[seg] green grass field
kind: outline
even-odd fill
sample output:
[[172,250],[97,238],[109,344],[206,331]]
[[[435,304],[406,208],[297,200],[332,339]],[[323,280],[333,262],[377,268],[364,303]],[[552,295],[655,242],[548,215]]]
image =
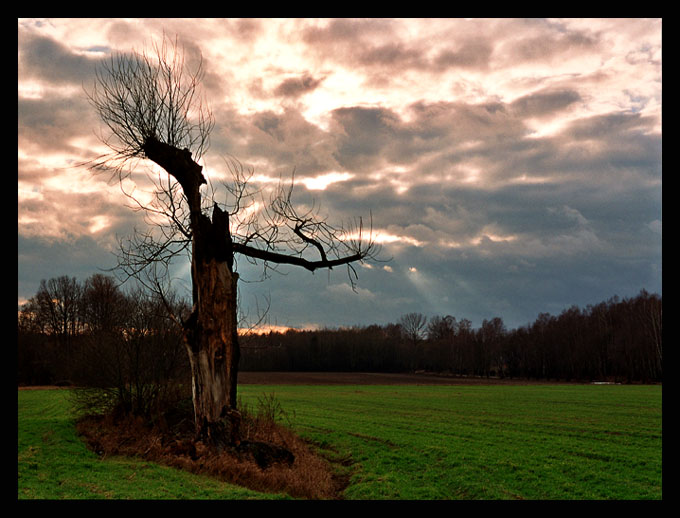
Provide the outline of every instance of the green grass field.
[[[454,386],[276,386],[241,385],[240,393],[245,403],[255,403],[259,396],[274,394],[289,417],[289,422],[300,434],[314,441],[325,453],[345,462],[350,484],[343,495],[347,499],[662,499],[662,386],[580,385]],[[119,458],[99,459],[78,440],[68,414],[64,390],[18,392],[18,498],[202,499],[287,498],[283,495],[267,495],[139,460]]]

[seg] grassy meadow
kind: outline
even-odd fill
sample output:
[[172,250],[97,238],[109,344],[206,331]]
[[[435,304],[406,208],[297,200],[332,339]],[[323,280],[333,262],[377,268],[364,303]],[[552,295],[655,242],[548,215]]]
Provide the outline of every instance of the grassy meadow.
[[[662,499],[662,386],[590,385],[479,385],[475,386],[355,385],[241,385],[240,393],[244,403],[253,404],[264,395],[274,396],[286,413],[285,421],[333,460],[350,481],[344,499],[539,499]],[[236,499],[289,498],[285,495],[263,494],[138,459],[96,457],[78,438],[69,414],[65,390],[18,390],[18,499],[44,499]]]

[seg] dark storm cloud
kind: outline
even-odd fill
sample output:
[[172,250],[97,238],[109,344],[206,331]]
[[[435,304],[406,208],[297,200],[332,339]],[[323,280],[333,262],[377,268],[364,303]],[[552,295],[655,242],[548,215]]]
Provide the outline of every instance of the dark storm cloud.
[[370,67],[394,67],[403,70],[411,68],[423,68],[426,64],[422,50],[402,43],[387,43],[358,49],[354,54],[354,58],[358,64]]
[[522,129],[504,113],[502,107],[492,104],[473,106],[460,103],[427,103],[419,102],[410,106],[411,121],[405,122],[392,110],[385,108],[349,107],[336,110],[331,114],[339,136],[337,158],[342,165],[352,170],[368,170],[386,161],[402,165],[415,163],[433,151],[438,155],[449,152],[465,142],[483,139],[492,133],[497,139],[509,132],[513,134]]
[[618,138],[625,134],[632,134],[640,136],[647,132],[654,122],[651,117],[645,117],[638,113],[633,113],[629,111],[621,111],[606,114],[583,118],[573,122],[566,131],[565,136],[579,140],[606,139],[613,135]]
[[428,48],[413,42],[404,42],[400,40],[398,23],[393,20],[381,20],[377,19],[359,20],[336,19],[331,21],[324,27],[306,27],[302,33],[302,38],[308,47],[308,52],[327,62],[337,63],[350,67],[361,67],[367,76],[364,80],[366,84],[387,85],[393,80],[395,69],[402,73],[410,69],[424,70],[431,64],[427,54]]
[[488,66],[494,47],[490,41],[484,38],[472,38],[463,42],[454,49],[446,49],[440,52],[434,60],[435,65],[443,69],[449,69],[450,67],[473,68],[485,68]]
[[581,100],[581,95],[575,90],[569,89],[555,91],[546,90],[533,93],[519,98],[510,103],[510,108],[515,111],[519,117],[538,117],[550,115],[554,116],[556,112],[561,110]]
[[[400,24],[392,20],[357,20],[335,19],[323,27],[309,27],[303,30],[303,39],[309,46],[310,52],[324,52],[326,58],[337,60],[343,63],[377,69],[386,69],[404,71],[411,69],[424,71],[437,72],[454,68],[468,69],[473,68],[483,69],[487,67],[494,50],[493,42],[487,37],[450,34],[450,39],[442,50],[432,53],[431,41],[425,36],[411,41],[403,41]],[[437,20],[431,20],[434,26]],[[422,21],[427,26],[428,20]],[[483,27],[485,22],[479,22]]]
[[520,138],[526,133],[526,127],[522,119],[517,117],[510,113],[505,104],[500,102],[482,102],[478,103],[446,102],[429,103],[420,102],[410,105],[410,115],[414,118],[409,124],[409,129],[417,136],[422,135],[425,139],[446,137],[446,142],[436,142],[449,148],[471,142],[498,141],[499,139]]
[[[478,261],[496,255],[504,258],[503,269],[527,272],[525,263],[549,261],[551,257],[575,257],[588,251],[606,262],[608,256],[629,255],[629,251],[653,246],[658,237],[647,226],[658,219],[659,187],[652,181],[660,176],[660,137],[643,135],[651,121],[635,115],[578,120],[551,137],[530,138],[521,115],[554,113],[571,105],[578,97],[571,92],[539,92],[534,100],[527,95],[515,104],[414,103],[407,122],[390,109],[358,107],[341,108],[333,112],[334,128],[329,135],[308,122],[297,112],[255,114],[250,122],[262,133],[252,133],[244,156],[267,156],[307,174],[320,173],[336,164],[356,175],[314,195],[327,212],[340,220],[358,215],[367,216],[372,207],[374,227],[423,243],[419,258],[432,257],[429,266],[435,272],[437,261],[449,262],[449,253],[459,253]],[[485,181],[477,185],[460,184],[459,168],[470,162],[479,164]],[[519,183],[512,180],[523,174],[541,177],[541,183]],[[391,180],[400,180],[409,190],[397,196]],[[397,255],[393,249],[401,244],[385,244],[385,255],[404,257],[402,249]],[[515,236],[511,242],[495,242],[484,235]],[[376,181],[371,174],[382,169],[381,180]],[[630,150],[622,149],[621,142],[631,141]],[[297,193],[304,195],[304,187],[298,186]],[[645,175],[650,175],[650,183],[644,184]],[[314,148],[322,140],[326,145]]]
[[[579,93],[573,90],[542,90],[509,103],[415,103],[409,107],[407,121],[388,108],[347,107],[332,111],[333,128],[326,134],[291,108],[284,113],[262,112],[251,117],[250,123],[261,131],[250,134],[245,156],[277,157],[274,162],[302,168],[305,173],[324,172],[335,163],[356,175],[350,180],[331,186],[318,195],[330,213],[341,215],[364,214],[372,206],[380,206],[380,213],[373,216],[375,225],[401,231],[400,235],[428,243],[433,254],[439,253],[439,241],[461,242],[466,252],[475,256],[484,248],[465,244],[479,236],[490,222],[500,234],[517,236],[517,242],[486,243],[497,251],[514,256],[524,253],[531,258],[578,251],[613,237],[621,241],[630,229],[618,229],[605,223],[617,213],[616,220],[634,222],[635,217],[624,218],[627,210],[643,219],[629,245],[659,216],[655,211],[660,171],[660,136],[646,135],[652,121],[633,113],[578,119],[549,137],[532,138],[523,117],[552,116],[580,101]],[[462,167],[469,163],[477,164],[485,181],[477,186],[460,184]],[[564,206],[577,210],[591,221],[590,227],[575,227]],[[395,198],[395,186],[388,181],[402,179],[409,191]],[[521,175],[540,176],[541,183],[520,184],[514,180]],[[324,144],[310,161],[311,150],[323,140]],[[377,170],[383,171],[380,183],[370,176]],[[640,184],[647,176],[650,184]]]
[[69,83],[79,85],[84,81],[93,78],[94,66],[100,58],[93,58],[73,53],[70,49],[52,38],[33,34],[25,30],[20,29],[19,34],[20,49],[19,56],[19,76],[23,78],[33,78],[47,80],[58,84]]
[[[596,51],[601,43],[601,36],[596,32],[585,30],[570,30],[558,22],[548,22],[544,20],[532,19],[534,20],[516,20],[511,22],[519,36],[511,39],[501,46],[500,53],[506,63],[510,66],[516,64],[537,61],[544,61],[551,62],[566,56],[575,57],[582,53]],[[523,36],[523,32],[528,32],[529,36]]]
[[563,180],[568,176],[588,181],[604,174],[610,181],[614,170],[623,169],[629,174],[659,176],[660,170],[661,138],[648,132],[654,121],[638,114],[624,113],[580,119],[568,124],[562,131],[548,137],[532,138],[524,117],[554,116],[581,99],[575,91],[558,91],[525,96],[510,104],[496,103],[467,104],[457,103],[416,103],[409,108],[410,120],[406,123],[393,111],[382,108],[343,108],[333,112],[333,119],[338,127],[338,147],[335,155],[339,163],[351,170],[367,171],[386,160],[395,164],[418,164],[421,175],[454,172],[459,164],[475,162],[489,179],[505,180],[524,174],[540,175],[546,179]]
[[334,110],[332,114],[333,121],[337,125],[339,137],[338,147],[336,157],[341,165],[351,170],[369,169],[382,159],[384,153],[402,140],[403,131],[401,121],[390,109],[378,108],[350,107]]
[[522,118],[513,115],[506,105],[499,103],[487,103],[473,104],[440,102],[434,103],[417,102],[408,107],[409,119],[407,123],[392,110],[384,108],[351,107],[335,110],[332,115],[338,134],[338,150],[336,156],[339,163],[352,170],[368,170],[384,161],[402,165],[419,163],[421,173],[449,171],[453,164],[476,157],[481,158],[491,158],[500,154],[505,146],[515,143],[528,132]]
[[559,151],[554,158],[554,165],[564,171],[580,173],[583,179],[597,182],[599,178],[616,181],[611,186],[614,190],[620,182],[637,181],[645,178],[658,181],[660,186],[661,174],[661,136],[648,132],[654,123],[653,119],[629,112],[622,112],[585,118],[572,122],[557,138],[559,142]]
[[286,79],[274,90],[274,94],[278,96],[289,97],[295,98],[312,91],[318,87],[323,82],[323,78],[315,78],[308,74],[304,74],[303,76]]
[[22,146],[31,147],[34,154],[57,152],[71,152],[77,154],[82,154],[82,150],[71,144],[72,139],[83,136],[84,128],[94,128],[96,121],[91,108],[86,99],[70,96],[54,96],[44,99],[34,99],[18,98],[18,138]]
[[[279,170],[257,171],[257,173],[272,174],[285,173],[289,174],[294,170],[301,175],[316,174],[335,169],[338,165],[333,157],[334,144],[332,136],[304,118],[298,110],[293,108],[287,108],[280,114],[270,111],[261,112],[245,117],[234,114],[234,123],[243,129],[246,143],[234,151],[237,155],[247,157],[248,161],[263,158],[274,165]],[[229,139],[233,139],[234,134],[228,131],[224,135]]]
[[369,19],[331,19],[327,25],[321,27],[317,26],[308,27],[304,28],[301,35],[304,42],[313,46],[325,44],[335,45],[348,42],[355,44],[370,37],[379,36],[383,36],[392,34],[394,25],[391,20]]

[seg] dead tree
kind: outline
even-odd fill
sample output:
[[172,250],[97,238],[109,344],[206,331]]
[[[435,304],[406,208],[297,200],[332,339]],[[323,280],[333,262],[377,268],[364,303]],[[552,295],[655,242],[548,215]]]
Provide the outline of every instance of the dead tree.
[[142,278],[162,294],[162,273],[174,258],[185,252],[190,256],[193,306],[189,315],[175,317],[182,330],[191,365],[196,439],[219,445],[238,443],[237,377],[239,358],[237,307],[238,276],[235,259],[238,255],[263,264],[266,269],[283,263],[311,270],[347,265],[352,282],[357,278],[352,263],[374,257],[376,250],[371,239],[364,240],[361,219],[349,229],[336,228],[319,219],[316,211],[298,212],[291,201],[292,187],[279,188],[259,212],[242,210],[252,206],[254,193],[248,190],[248,171],[233,159],[226,160],[235,180],[227,188],[232,201],[228,206],[201,192],[211,188],[199,162],[208,145],[208,137],[215,121],[197,94],[203,73],[200,64],[190,73],[178,46],[165,40],[150,53],[115,55],[98,70],[94,89],[87,95],[108,130],[104,140],[113,152],[95,161],[95,169],[113,170],[121,182],[132,171],[131,162],[150,160],[168,173],[156,177],[157,192],[153,202],[143,206],[133,192],[127,192],[139,208],[154,216],[163,215],[167,222],[158,232],[144,231],[121,243],[119,265],[126,275]]

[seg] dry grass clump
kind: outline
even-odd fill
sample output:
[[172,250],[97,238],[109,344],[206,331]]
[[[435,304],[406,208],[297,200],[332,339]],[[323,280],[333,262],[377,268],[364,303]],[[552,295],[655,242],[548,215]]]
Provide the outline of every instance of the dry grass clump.
[[209,475],[227,482],[263,492],[285,493],[295,498],[318,499],[340,499],[344,485],[342,480],[336,476],[330,462],[316,453],[306,442],[287,427],[277,422],[284,415],[275,399],[265,397],[259,404],[257,413],[243,407],[241,424],[242,440],[238,446],[219,449],[192,440],[192,422],[185,418],[169,423],[157,423],[151,427],[144,419],[137,417],[92,416],[83,418],[78,422],[78,430],[93,451],[102,456],[118,455],[135,456],[195,473]]

